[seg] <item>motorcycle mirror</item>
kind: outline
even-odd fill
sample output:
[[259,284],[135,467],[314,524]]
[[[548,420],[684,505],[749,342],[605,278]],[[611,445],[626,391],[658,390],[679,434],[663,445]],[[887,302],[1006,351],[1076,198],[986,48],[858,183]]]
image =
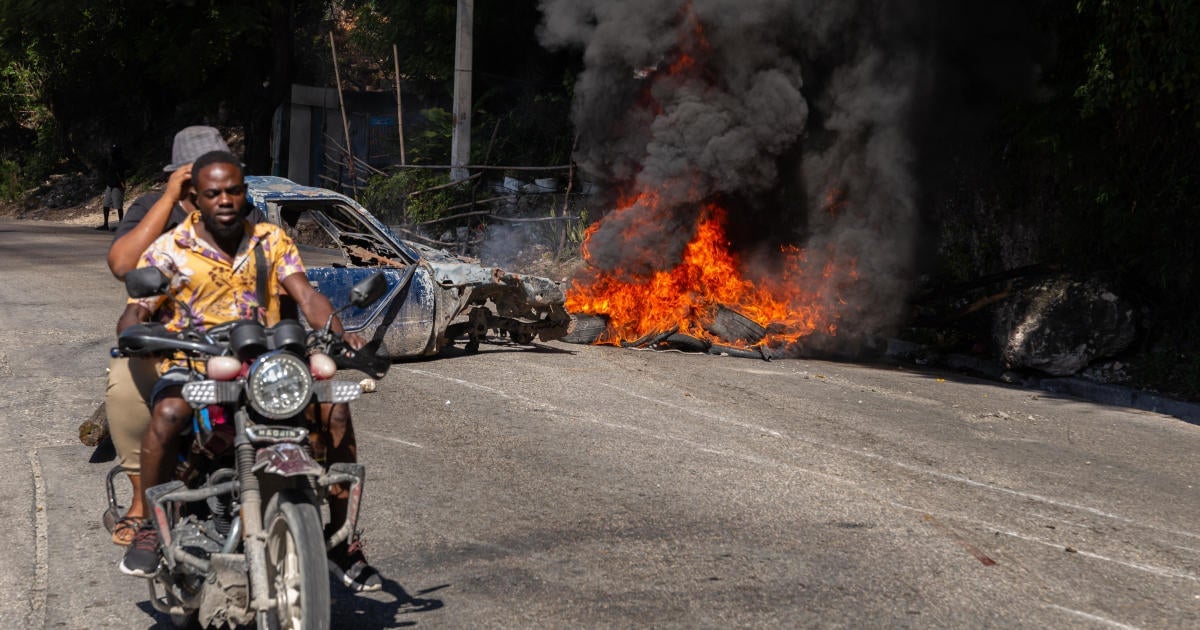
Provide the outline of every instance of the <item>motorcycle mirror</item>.
[[159,269],[152,267],[143,267],[127,273],[124,280],[127,293],[131,298],[142,298],[167,294],[169,289],[169,280]]
[[385,275],[381,272],[377,272],[355,284],[350,291],[350,296],[349,300],[350,304],[360,308],[364,307],[378,300],[386,292],[387,286]]

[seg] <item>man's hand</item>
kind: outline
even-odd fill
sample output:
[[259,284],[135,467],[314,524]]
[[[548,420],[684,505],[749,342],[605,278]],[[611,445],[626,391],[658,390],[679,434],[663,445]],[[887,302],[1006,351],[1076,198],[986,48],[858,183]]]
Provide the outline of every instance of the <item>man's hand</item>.
[[171,173],[168,179],[164,195],[171,200],[172,205],[182,199],[184,187],[191,181],[192,163],[187,163]]
[[132,325],[149,321],[151,313],[147,309],[136,303],[128,303],[125,310],[120,317],[117,324],[117,333],[118,335],[128,327]]

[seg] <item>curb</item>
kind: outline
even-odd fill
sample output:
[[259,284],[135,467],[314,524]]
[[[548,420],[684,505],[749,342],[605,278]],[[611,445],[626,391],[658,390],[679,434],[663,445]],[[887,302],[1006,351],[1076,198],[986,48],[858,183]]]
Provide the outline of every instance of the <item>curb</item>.
[[1021,375],[1006,369],[1000,363],[971,356],[954,354],[942,355],[921,344],[895,339],[887,339],[883,357],[896,361],[914,363],[923,367],[937,367],[970,374],[979,377],[1057,394],[1069,395],[1100,404],[1125,407],[1173,416],[1188,423],[1200,425],[1200,404],[1171,398],[1154,393],[1125,386],[1102,383],[1075,376],[1061,377],[1041,377]]
[[1160,395],[1127,387],[1095,382],[1076,377],[1041,378],[1035,386],[1047,392],[1072,395],[1102,404],[1129,407],[1141,410],[1171,415],[1191,424],[1200,425],[1200,404],[1168,398]]

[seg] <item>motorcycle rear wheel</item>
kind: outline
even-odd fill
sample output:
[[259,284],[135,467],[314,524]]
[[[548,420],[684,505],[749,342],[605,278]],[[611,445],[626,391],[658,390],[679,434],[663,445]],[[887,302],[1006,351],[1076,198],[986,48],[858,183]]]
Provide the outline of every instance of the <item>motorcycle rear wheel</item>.
[[273,497],[268,507],[265,520],[267,536],[267,571],[272,597],[276,599],[276,605],[270,617],[270,627],[282,629],[324,630],[330,627],[330,594],[325,545],[319,510],[301,492],[283,491]]

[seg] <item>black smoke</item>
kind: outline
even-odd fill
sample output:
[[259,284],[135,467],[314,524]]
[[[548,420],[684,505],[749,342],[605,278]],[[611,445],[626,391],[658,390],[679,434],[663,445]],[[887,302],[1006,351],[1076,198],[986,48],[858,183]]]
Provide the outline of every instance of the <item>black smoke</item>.
[[608,216],[589,242],[590,263],[598,269],[637,275],[674,266],[691,235],[700,201],[715,200],[730,210],[730,237],[746,259],[769,259],[771,250],[784,242],[804,247],[812,269],[834,271],[804,275],[826,285],[812,288],[842,313],[841,331],[876,334],[900,321],[913,282],[921,204],[931,199],[920,183],[937,181],[941,165],[990,116],[1005,97],[1028,92],[1035,75],[1027,3],[975,3],[941,0],[541,0],[543,45],[581,48],[586,66],[576,83],[573,117],[580,138],[575,158],[581,168],[614,190],[613,203],[628,205],[638,191],[657,191],[655,204],[638,203]]

